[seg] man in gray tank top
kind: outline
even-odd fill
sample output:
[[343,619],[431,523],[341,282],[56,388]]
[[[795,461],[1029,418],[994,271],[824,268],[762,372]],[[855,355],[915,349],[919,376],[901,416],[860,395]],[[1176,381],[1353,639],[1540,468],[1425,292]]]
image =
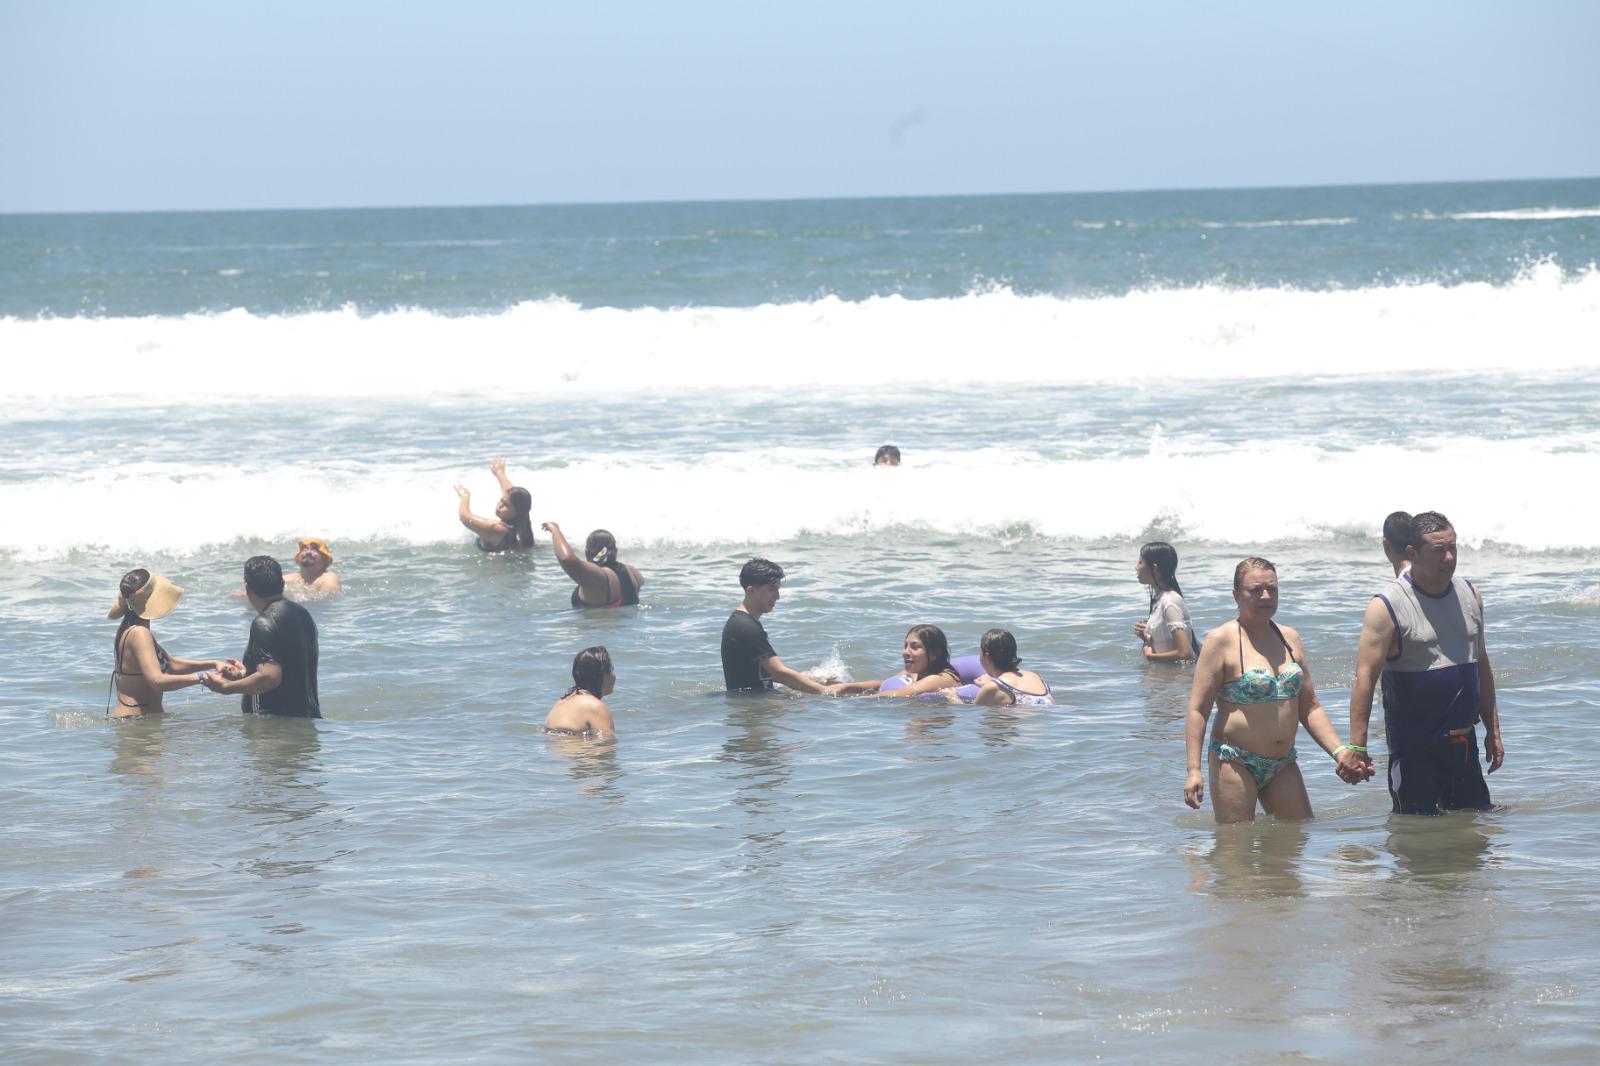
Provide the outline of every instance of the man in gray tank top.
[[1373,693],[1381,677],[1388,754],[1388,783],[1395,813],[1438,814],[1451,809],[1486,809],[1491,804],[1480,762],[1475,725],[1480,719],[1485,725],[1484,750],[1492,774],[1504,761],[1493,674],[1485,647],[1482,597],[1469,581],[1455,577],[1457,537],[1448,519],[1436,512],[1424,512],[1411,519],[1405,554],[1411,566],[1373,598],[1366,611],[1351,696],[1350,742],[1365,756]]

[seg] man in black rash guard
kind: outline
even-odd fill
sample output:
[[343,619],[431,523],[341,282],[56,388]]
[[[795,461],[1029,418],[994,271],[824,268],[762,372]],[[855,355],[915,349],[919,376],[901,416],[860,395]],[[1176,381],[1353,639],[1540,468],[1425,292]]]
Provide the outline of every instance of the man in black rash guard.
[[246,596],[258,615],[252,624],[244,660],[222,672],[221,678],[215,674],[201,675],[201,682],[214,692],[242,695],[242,709],[246,712],[310,718],[322,718],[317,692],[318,632],[310,614],[302,605],[284,599],[284,580],[278,562],[270,556],[256,556],[247,561],[244,572]]
[[776,563],[756,557],[745,564],[740,573],[740,583],[744,590],[744,598],[725,624],[721,640],[721,654],[726,687],[729,692],[762,691],[772,689],[774,681],[793,689],[820,694],[828,691],[825,686],[804,674],[786,667],[773,651],[759,617],[774,610],[780,595],[780,585],[785,573]]

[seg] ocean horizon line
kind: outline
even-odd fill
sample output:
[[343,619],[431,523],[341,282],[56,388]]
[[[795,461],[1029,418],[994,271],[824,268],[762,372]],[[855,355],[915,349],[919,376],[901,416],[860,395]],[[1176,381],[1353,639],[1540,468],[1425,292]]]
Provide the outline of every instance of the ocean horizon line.
[[1600,181],[1600,174],[1493,178],[1334,182],[1296,184],[1157,186],[1116,189],[1045,190],[969,193],[868,194],[829,196],[782,196],[628,199],[580,201],[564,200],[518,202],[370,204],[354,205],[127,208],[34,210],[17,211],[0,208],[0,219],[168,215],[310,214],[341,212],[394,212],[472,210],[498,210],[642,207],[723,206],[771,204],[834,204],[965,200],[1034,199],[1052,197],[1103,197],[1137,195],[1335,190],[1389,188],[1462,187],[1490,185],[1528,185],[1556,182]]

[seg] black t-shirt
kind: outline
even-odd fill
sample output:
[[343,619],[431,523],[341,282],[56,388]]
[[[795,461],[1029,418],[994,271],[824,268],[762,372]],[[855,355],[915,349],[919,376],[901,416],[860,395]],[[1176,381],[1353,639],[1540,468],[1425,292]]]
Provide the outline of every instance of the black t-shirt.
[[775,655],[762,625],[747,612],[735,610],[725,624],[721,641],[721,655],[727,691],[757,691],[773,688],[773,682],[761,663]]
[[276,663],[282,671],[282,682],[270,692],[243,696],[243,711],[315,718],[321,717],[317,691],[318,637],[315,624],[309,612],[298,604],[280,598],[269,604],[252,623],[247,649],[243,660],[247,673],[255,673],[261,664]]

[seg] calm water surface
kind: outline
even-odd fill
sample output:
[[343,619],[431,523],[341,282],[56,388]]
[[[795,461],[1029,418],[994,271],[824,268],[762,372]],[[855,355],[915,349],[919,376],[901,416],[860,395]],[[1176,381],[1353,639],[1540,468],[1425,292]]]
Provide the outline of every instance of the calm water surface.
[[[714,645],[743,553],[635,553],[653,588],[646,607],[597,618],[559,610],[567,590],[551,565],[436,551],[386,572],[360,551],[344,562],[350,591],[315,608],[323,632],[325,722],[245,718],[220,697],[180,692],[163,719],[107,725],[97,703],[112,625],[80,637],[101,589],[61,590],[61,576],[7,577],[6,603],[32,600],[28,655],[7,652],[5,792],[12,827],[1,867],[8,1042],[30,1061],[166,1056],[228,1059],[624,1057],[676,1061],[1088,1058],[1176,1061],[1222,1047],[1244,1061],[1397,1053],[1415,1062],[1518,1053],[1534,1061],[1580,1061],[1595,1045],[1597,843],[1587,753],[1599,738],[1593,679],[1600,617],[1591,600],[1551,604],[1542,563],[1480,551],[1463,565],[1486,589],[1509,753],[1491,814],[1396,820],[1380,788],[1343,786],[1309,741],[1301,744],[1318,821],[1219,830],[1181,805],[1185,671],[1146,668],[1126,636],[1142,605],[1125,544],[972,545],[907,533],[889,545],[842,537],[774,546],[792,574],[769,628],[785,661],[876,677],[890,670],[907,620],[938,619],[963,648],[995,621],[1016,627],[1026,661],[1051,679],[1063,706],[1039,712],[716,694]],[[1284,546],[1282,616],[1305,634],[1321,694],[1342,731],[1361,604],[1384,570],[1370,544]],[[619,660],[618,740],[547,739],[537,730],[574,647],[605,641]],[[182,655],[236,652],[248,614],[224,595],[235,566],[224,560],[191,568],[189,598],[157,631]],[[1184,563],[1201,624],[1216,624],[1235,551],[1218,547]]]

